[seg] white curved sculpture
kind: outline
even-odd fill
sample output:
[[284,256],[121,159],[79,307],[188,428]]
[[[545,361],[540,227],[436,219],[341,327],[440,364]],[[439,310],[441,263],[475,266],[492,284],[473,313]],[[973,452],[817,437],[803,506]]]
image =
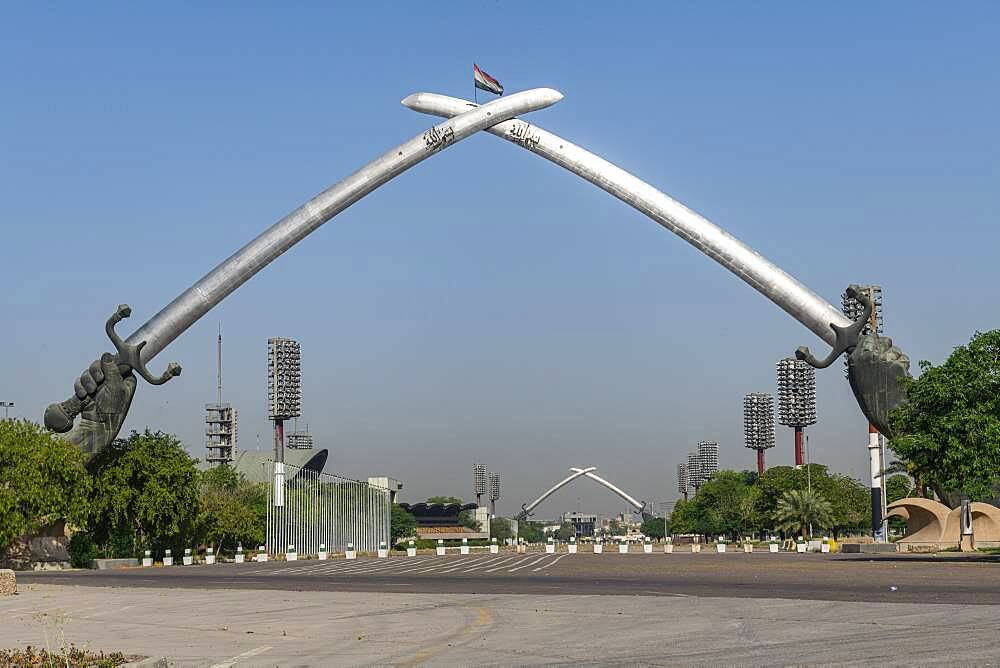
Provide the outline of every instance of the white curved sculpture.
[[[742,242],[705,218],[644,181],[593,153],[559,136],[521,120],[515,119],[491,126],[487,131],[522,147],[576,174],[641,212],[688,242],[746,282],[832,346],[836,344],[836,336],[830,325],[846,327],[853,323],[837,309],[787,273]],[[458,98],[430,93],[419,93],[408,97],[402,103],[410,109],[437,116],[451,117],[476,107],[474,103]]]
[[580,477],[586,477],[591,479],[615,493],[635,508],[636,512],[641,513],[646,520],[645,505],[637,500],[613,484],[594,473],[597,467],[589,467],[585,468],[571,467],[572,474],[564,479],[557,483],[530,504],[522,505],[522,510],[518,517],[523,520],[530,516],[532,510],[555,492],[570,482]]

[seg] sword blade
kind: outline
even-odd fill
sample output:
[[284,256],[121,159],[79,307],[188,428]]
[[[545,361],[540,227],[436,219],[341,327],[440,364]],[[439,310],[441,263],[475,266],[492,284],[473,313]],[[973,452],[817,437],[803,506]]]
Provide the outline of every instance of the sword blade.
[[147,362],[228,295],[299,241],[352,204],[396,176],[451,145],[498,122],[551,106],[564,98],[560,92],[548,88],[537,88],[513,94],[480,106],[467,107],[450,119],[390,150],[313,198],[273,225],[228,258],[176,298],[127,338],[126,343],[133,345],[146,341],[141,353],[142,362]]
[[[834,345],[836,339],[830,324],[845,327],[852,322],[838,310],[800,282],[745,244],[705,218],[637,177],[591,152],[535,125],[515,119],[489,127],[488,132],[520,146],[576,174],[629,205],[668,229],[723,266],[773,302],[829,344]],[[405,106],[419,112],[437,116],[452,117],[469,109],[474,104],[463,99],[430,93],[418,93],[403,100]]]

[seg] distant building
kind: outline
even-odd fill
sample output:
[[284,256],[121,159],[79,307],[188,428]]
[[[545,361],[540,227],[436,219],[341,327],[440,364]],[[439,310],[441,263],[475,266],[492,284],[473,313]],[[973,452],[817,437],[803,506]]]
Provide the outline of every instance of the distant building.
[[562,519],[563,523],[572,523],[575,529],[577,537],[594,537],[597,528],[598,516],[594,514],[575,512],[568,512],[563,515]]
[[417,536],[422,539],[459,539],[463,538],[474,539],[489,538],[489,526],[485,527],[486,531],[477,531],[461,525],[459,521],[459,514],[463,512],[475,513],[477,508],[476,504],[441,504],[415,503],[417,504],[399,503],[400,507],[414,516],[417,524]]
[[397,503],[397,493],[403,489],[403,482],[387,476],[377,476],[367,478],[367,484],[389,490],[390,496],[390,503]]

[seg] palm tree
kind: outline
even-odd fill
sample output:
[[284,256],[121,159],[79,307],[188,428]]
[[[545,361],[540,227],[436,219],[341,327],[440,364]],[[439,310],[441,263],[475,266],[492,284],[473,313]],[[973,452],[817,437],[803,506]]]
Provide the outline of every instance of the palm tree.
[[792,490],[784,493],[777,503],[774,519],[778,530],[791,534],[798,534],[804,536],[813,524],[820,529],[833,525],[831,504],[816,492],[804,490]]

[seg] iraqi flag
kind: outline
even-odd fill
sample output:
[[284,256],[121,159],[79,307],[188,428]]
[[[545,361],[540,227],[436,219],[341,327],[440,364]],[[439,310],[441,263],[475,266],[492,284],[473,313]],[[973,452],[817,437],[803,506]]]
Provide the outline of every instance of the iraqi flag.
[[495,94],[502,96],[504,90],[499,81],[482,70],[474,62],[474,82],[476,88]]

